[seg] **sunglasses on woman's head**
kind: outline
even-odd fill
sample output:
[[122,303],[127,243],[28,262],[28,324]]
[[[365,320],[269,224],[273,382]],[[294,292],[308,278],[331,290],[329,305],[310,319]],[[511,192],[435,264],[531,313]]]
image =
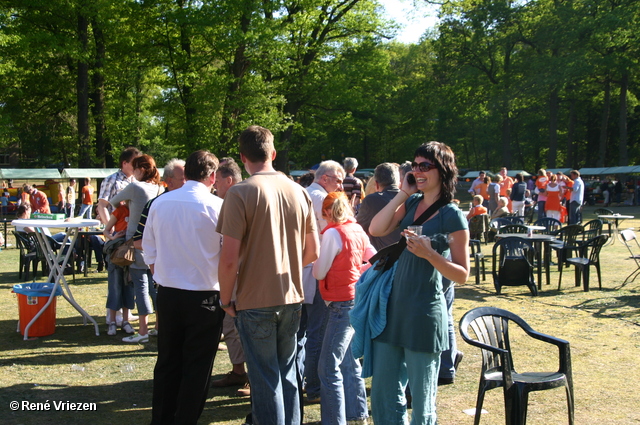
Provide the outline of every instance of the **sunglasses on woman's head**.
[[421,172],[427,172],[437,168],[438,167],[434,164],[426,161],[424,162],[419,163],[413,162],[411,164],[412,170],[416,170],[417,169]]

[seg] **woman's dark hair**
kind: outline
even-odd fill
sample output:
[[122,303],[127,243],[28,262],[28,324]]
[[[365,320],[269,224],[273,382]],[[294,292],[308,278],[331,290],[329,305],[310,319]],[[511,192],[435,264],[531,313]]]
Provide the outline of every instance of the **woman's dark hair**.
[[515,177],[517,182],[523,182],[524,180],[523,174],[521,173],[517,173]]
[[440,142],[433,141],[424,144],[417,148],[413,157],[422,157],[431,161],[436,165],[441,179],[441,188],[440,197],[450,203],[455,195],[458,171],[455,161],[455,156],[450,147],[445,144]]
[[150,155],[144,154],[133,158],[132,165],[133,169],[139,169],[143,170],[142,182],[147,182],[156,184],[160,184],[160,175],[156,167],[155,160]]

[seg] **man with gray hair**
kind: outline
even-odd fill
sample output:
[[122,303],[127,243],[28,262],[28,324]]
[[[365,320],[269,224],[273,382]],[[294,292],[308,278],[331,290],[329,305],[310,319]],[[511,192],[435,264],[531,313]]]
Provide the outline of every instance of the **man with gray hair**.
[[392,163],[382,163],[377,166],[374,173],[374,179],[376,188],[376,192],[364,198],[356,218],[357,222],[361,225],[369,237],[372,244],[378,251],[383,248],[400,240],[400,228],[383,237],[374,237],[369,234],[369,226],[374,216],[388,204],[396,195],[400,190],[398,186],[399,178],[399,170],[397,165]]
[[343,189],[354,209],[360,204],[364,191],[362,181],[353,175],[358,167],[358,162],[356,158],[348,157],[344,159],[344,169],[346,173],[343,183]]
[[[236,393],[237,396],[250,396],[250,386],[245,368],[245,357],[240,338],[232,316],[227,314],[223,321],[223,333],[228,350],[228,354],[232,365],[232,370],[226,374],[223,378],[211,382],[213,387],[219,387],[242,386]],[[220,165],[216,173],[216,182],[214,186],[216,189],[216,195],[223,199],[230,188],[236,184],[242,181],[241,169],[232,157],[226,157],[221,160]],[[235,302],[236,298],[235,290],[232,295],[232,301]]]
[[[318,375],[318,361],[324,337],[325,323],[327,307],[320,295],[317,282],[312,273],[313,264],[309,264],[303,270],[303,280],[305,296],[304,308],[307,316],[305,353],[304,360],[304,375],[306,379],[307,402],[316,403],[320,401],[320,381]],[[327,221],[323,218],[322,205],[325,198],[329,192],[342,191],[342,187],[345,171],[340,164],[331,160],[321,162],[315,174],[314,182],[306,189],[311,198],[315,215],[318,234],[327,226]],[[305,324],[303,320],[300,327],[304,328]]]
[[221,160],[220,165],[216,173],[216,181],[215,185],[216,191],[216,195],[223,198],[230,187],[242,181],[242,174],[239,166],[232,157],[226,157]]

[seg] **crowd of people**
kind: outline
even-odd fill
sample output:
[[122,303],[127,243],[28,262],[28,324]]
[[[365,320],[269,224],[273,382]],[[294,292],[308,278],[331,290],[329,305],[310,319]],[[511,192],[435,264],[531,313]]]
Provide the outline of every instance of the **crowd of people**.
[[482,214],[488,214],[491,219],[502,217],[509,215],[523,216],[537,212],[537,218],[549,217],[575,225],[581,221],[581,213],[585,198],[585,186],[580,176],[580,172],[576,170],[571,171],[569,177],[560,172],[554,173],[542,169],[538,171],[537,178],[531,178],[526,181],[522,173],[517,173],[514,179],[507,175],[507,168],[503,167],[493,180],[482,170],[472,183],[469,192],[473,197],[472,205],[467,216],[467,220]]
[[[472,204],[466,218],[454,200],[458,174],[453,151],[443,143],[431,142],[419,146],[406,164],[379,163],[369,183],[356,178],[358,160],[347,157],[343,164],[330,160],[321,162],[315,172],[295,182],[272,167],[277,154],[270,130],[252,125],[238,136],[239,160],[220,158],[205,150],[194,151],[186,160],[173,159],[166,164],[162,183],[154,158],[130,147],[121,154],[118,171],[101,182],[95,214],[105,225],[104,234],[91,241],[107,271],[107,335],[116,336],[120,327],[124,342],[143,344],[157,336],[158,350],[152,398],[152,424],[197,423],[205,405],[209,387],[238,386],[238,395],[250,396],[251,408],[246,424],[302,424],[305,404],[320,403],[322,425],[367,425],[370,412],[376,424],[409,424],[408,404],[412,405],[411,424],[437,424],[436,399],[439,385],[454,384],[456,369],[463,356],[456,348],[452,312],[456,282],[466,282],[469,273],[468,220],[478,215],[524,215],[533,207],[538,215],[579,223],[585,187],[576,169],[567,175],[540,170],[536,179],[526,179],[521,173],[512,178],[505,167],[493,178],[483,172],[471,183]],[[356,357],[351,347],[355,336],[363,334],[352,315],[362,315],[356,284],[366,270],[375,266],[376,253],[401,240],[405,246],[395,261],[385,297],[386,306],[381,333],[371,340],[363,360]],[[212,369],[223,334],[232,368],[222,379],[211,380]],[[109,257],[115,248],[131,239],[136,257],[130,266],[113,265]],[[45,208],[39,190],[28,186],[21,216]],[[90,179],[82,181],[80,217],[91,216],[93,190]],[[59,186],[58,207],[64,209],[76,199],[75,179],[66,188]],[[369,412],[364,378],[372,375]],[[131,324],[134,307],[139,315],[137,331]],[[243,180],[240,162],[249,177]],[[357,323],[374,319],[365,315]]]
[[[118,171],[104,179],[99,188],[95,216],[105,225],[103,234],[90,237],[100,272],[107,268],[106,334],[112,338],[122,331],[122,342],[143,344],[156,336],[159,351],[154,372],[151,424],[196,423],[204,408],[209,386],[238,386],[238,395],[250,396],[251,408],[246,424],[302,424],[305,404],[320,403],[322,424],[366,424],[370,420],[364,378],[372,374],[371,413],[377,423],[406,424],[408,403],[412,403],[412,423],[436,424],[435,402],[438,385],[452,384],[462,354],[456,350],[452,316],[453,282],[465,282],[469,271],[467,222],[453,200],[457,171],[454,154],[445,144],[433,142],[418,147],[410,163],[380,163],[368,184],[355,177],[357,159],[348,157],[343,164],[324,160],[306,182],[298,183],[272,168],[276,153],[270,130],[253,125],[239,135],[240,162],[201,150],[193,153],[185,160],[173,159],[166,164],[162,183],[154,159],[132,147],[121,152]],[[385,331],[371,342],[370,371],[352,352],[351,345],[355,332],[350,316],[356,304],[356,283],[377,251],[402,239],[407,246],[400,256],[389,297]],[[73,178],[67,187],[58,185],[58,207],[72,220],[93,216],[94,192],[90,179],[84,179],[78,192]],[[219,380],[211,380],[212,367],[223,333],[233,369]],[[20,218],[45,208],[39,189],[25,186]],[[115,249],[130,240],[136,252],[133,264],[118,266],[109,260]],[[430,213],[421,223],[423,237],[406,229],[428,209]],[[136,330],[131,312],[136,307],[139,318]],[[240,161],[249,177],[243,180]],[[76,192],[81,206],[76,216]]]

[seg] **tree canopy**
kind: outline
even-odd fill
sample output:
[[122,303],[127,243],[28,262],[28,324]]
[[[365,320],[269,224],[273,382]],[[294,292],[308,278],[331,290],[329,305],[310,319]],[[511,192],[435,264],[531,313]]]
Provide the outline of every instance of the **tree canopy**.
[[277,169],[306,168],[324,159],[358,158],[362,167],[373,167],[383,161],[405,161],[420,144],[435,139],[453,146],[460,168],[480,169],[506,167],[533,170],[543,167],[570,167],[626,165],[640,162],[640,121],[638,65],[640,3],[629,0],[451,0],[441,5],[439,27],[426,31],[420,43],[408,45],[392,41],[396,25],[385,18],[378,2],[369,0],[0,0],[0,153],[8,154],[12,166],[36,167],[57,164],[85,167],[111,167],[122,149],[130,144],[156,157],[159,164],[174,156],[184,157],[196,149],[208,149],[219,156],[237,155],[236,136],[249,124],[265,125],[276,135]]

